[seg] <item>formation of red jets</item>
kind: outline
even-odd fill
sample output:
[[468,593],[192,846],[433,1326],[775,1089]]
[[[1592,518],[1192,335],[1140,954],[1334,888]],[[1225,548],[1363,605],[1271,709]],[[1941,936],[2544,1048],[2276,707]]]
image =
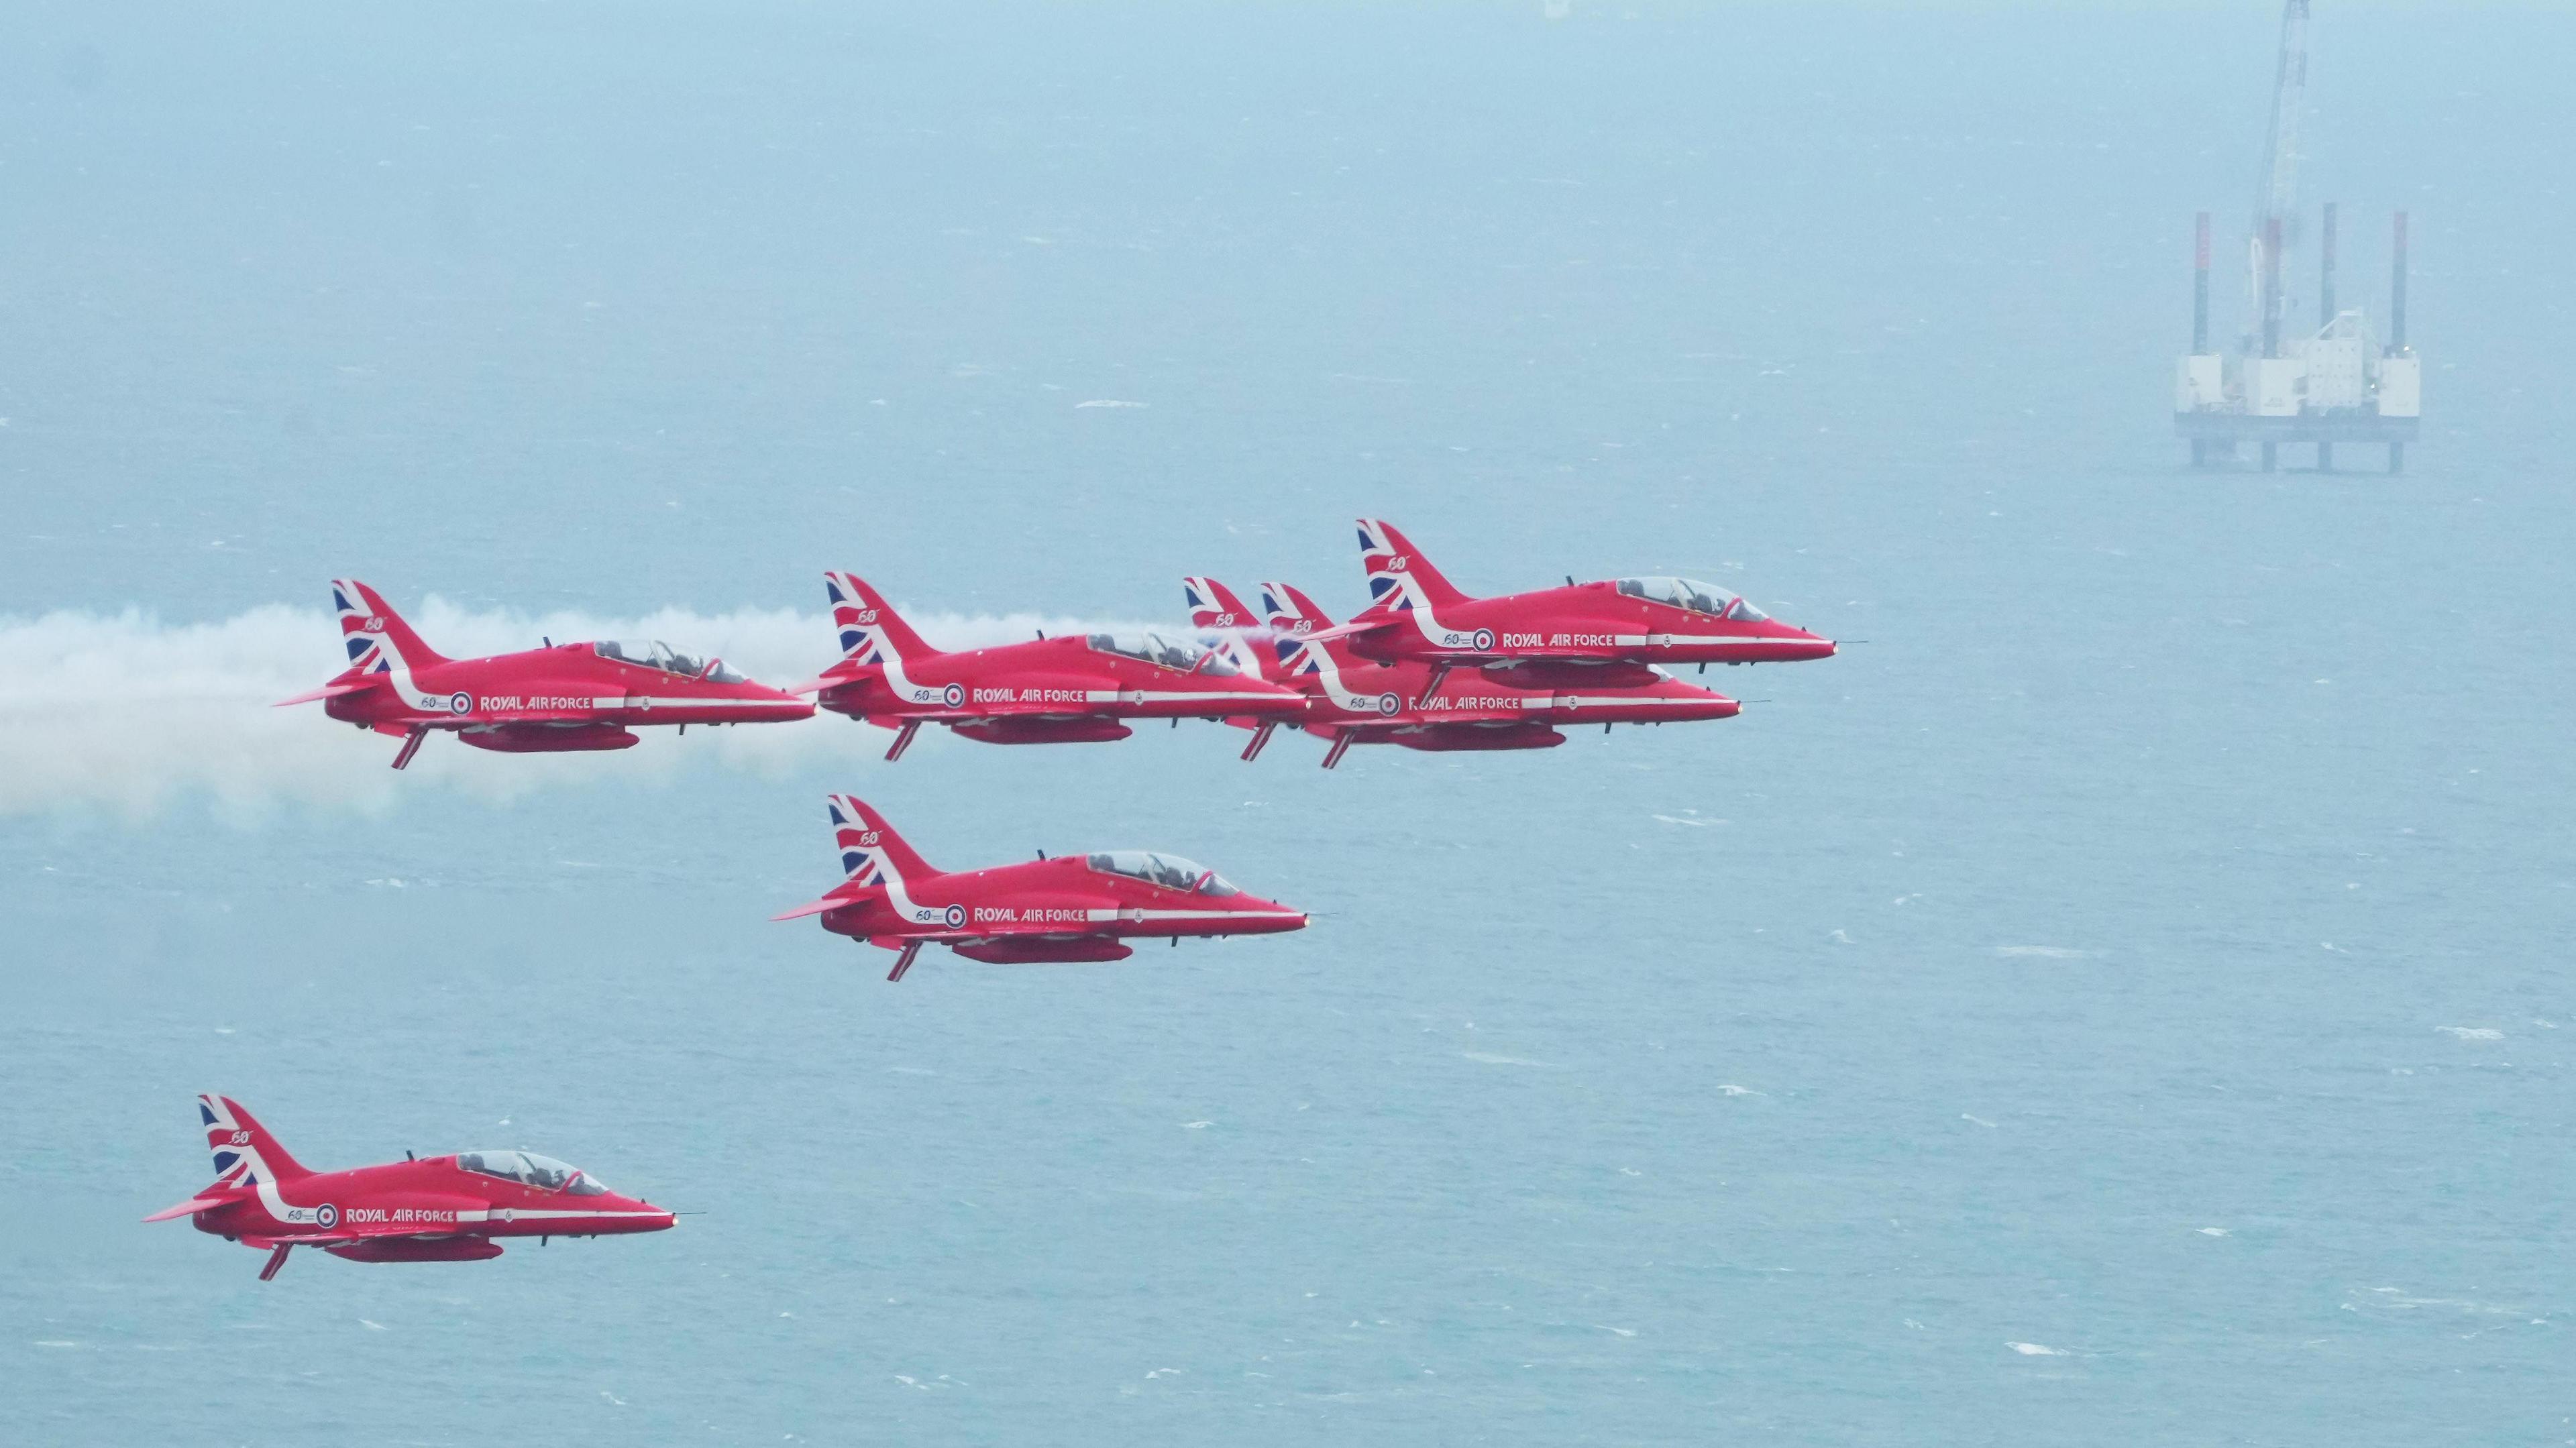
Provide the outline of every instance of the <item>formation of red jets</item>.
[[[1339,624],[1292,586],[1261,583],[1257,612],[1215,579],[1184,578],[1189,632],[1097,632],[963,651],[931,648],[863,578],[835,572],[824,579],[840,656],[816,678],[783,690],[658,642],[577,642],[464,661],[439,655],[368,585],[347,579],[331,585],[348,665],[330,682],[282,704],[322,703],[331,718],[400,739],[397,770],[436,732],[494,752],[608,751],[634,746],[638,726],[734,725],[808,719],[818,707],[894,731],[887,759],[899,759],[925,723],[996,745],[1124,739],[1135,720],[1215,719],[1251,732],[1241,757],[1253,760],[1283,724],[1326,740],[1326,769],[1356,743],[1434,751],[1546,749],[1563,743],[1562,727],[1729,719],[1737,701],[1674,676],[1671,667],[1798,661],[1832,656],[1834,642],[1772,619],[1732,592],[1687,578],[1632,577],[1480,598],[1461,593],[1390,523],[1364,518],[1357,527],[1370,602]],[[825,929],[896,953],[888,980],[902,980],[926,943],[989,964],[1127,959],[1134,941],[1274,933],[1302,929],[1310,918],[1175,854],[1115,849],[951,873],[932,868],[868,802],[834,794],[827,805],[842,882],[777,919],[817,916]],[[522,1150],[468,1152],[334,1172],[305,1170],[235,1101],[209,1095],[198,1102],[217,1174],[213,1185],[146,1220],[190,1218],[199,1229],[267,1251],[266,1281],[298,1245],[368,1262],[477,1260],[501,1255],[500,1237],[604,1236],[668,1228],[674,1214],[610,1190],[574,1167]]]
[[659,642],[576,642],[480,659],[452,660],[432,650],[374,589],[350,579],[332,584],[348,666],[325,685],[281,704],[322,702],[329,717],[402,739],[393,767],[402,769],[433,732],[498,752],[600,751],[632,747],[637,726],[781,722],[809,718],[818,707],[894,731],[888,759],[900,758],[925,723],[994,744],[1097,742],[1127,737],[1135,720],[1220,719],[1254,731],[1243,757],[1255,758],[1278,725],[1291,724],[1332,741],[1327,768],[1355,741],[1437,750],[1533,749],[1562,743],[1557,726],[1723,719],[1738,712],[1734,700],[1678,681],[1666,666],[1784,662],[1832,656],[1834,642],[1775,620],[1724,588],[1674,576],[1632,577],[1480,598],[1458,591],[1391,523],[1361,519],[1358,532],[1371,602],[1338,625],[1293,587],[1265,583],[1258,615],[1213,579],[1183,580],[1194,635],[1114,630],[953,652],[931,647],[864,578],[842,572],[824,575],[840,656],[816,678],[787,690],[770,687]]

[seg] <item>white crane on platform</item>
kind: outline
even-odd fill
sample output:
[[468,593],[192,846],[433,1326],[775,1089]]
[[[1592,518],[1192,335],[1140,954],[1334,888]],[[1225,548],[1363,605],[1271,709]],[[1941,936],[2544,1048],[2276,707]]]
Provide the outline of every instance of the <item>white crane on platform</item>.
[[2264,172],[2249,238],[2249,315],[2263,334],[2267,354],[2278,349],[2285,306],[2279,282],[2282,258],[2276,254],[2295,233],[2299,133],[2305,107],[2309,0],[2285,0],[2277,59],[2275,93],[2265,149]]

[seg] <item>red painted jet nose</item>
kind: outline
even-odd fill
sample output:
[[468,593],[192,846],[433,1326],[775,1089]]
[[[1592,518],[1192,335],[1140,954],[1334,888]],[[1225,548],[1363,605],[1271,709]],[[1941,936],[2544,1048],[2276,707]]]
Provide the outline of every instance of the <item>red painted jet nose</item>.
[[667,1230],[676,1224],[676,1214],[641,1199],[627,1198],[611,1192],[599,1199],[593,1209],[617,1221],[619,1231],[636,1232]]
[[795,693],[765,686],[754,686],[752,695],[762,702],[774,706],[776,719],[783,721],[807,719],[815,716],[816,706],[814,702]]
[[1238,933],[1281,933],[1303,929],[1310,923],[1310,917],[1305,913],[1275,901],[1244,895],[1231,902],[1230,910],[1238,918],[1231,923]]
[[1764,625],[1760,633],[1772,645],[1766,652],[1766,657],[1783,661],[1797,661],[1819,659],[1835,656],[1837,650],[1835,642],[1803,629],[1773,621]]

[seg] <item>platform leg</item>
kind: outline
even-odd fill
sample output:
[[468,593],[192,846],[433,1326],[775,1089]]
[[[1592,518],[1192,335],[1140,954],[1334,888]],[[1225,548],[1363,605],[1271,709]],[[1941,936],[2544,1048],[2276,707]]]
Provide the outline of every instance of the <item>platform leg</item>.
[[2205,440],[2196,438],[2191,441],[2191,464],[2195,469],[2207,467],[2207,445]]
[[2404,470],[2404,442],[2391,442],[2388,446],[2388,472],[2392,475],[2401,474]]
[[2275,471],[2277,464],[2277,444],[2268,441],[2261,444],[2261,470],[2267,473]]
[[2317,443],[2317,470],[2322,473],[2330,473],[2334,471],[2333,454],[2333,443],[2324,441]]

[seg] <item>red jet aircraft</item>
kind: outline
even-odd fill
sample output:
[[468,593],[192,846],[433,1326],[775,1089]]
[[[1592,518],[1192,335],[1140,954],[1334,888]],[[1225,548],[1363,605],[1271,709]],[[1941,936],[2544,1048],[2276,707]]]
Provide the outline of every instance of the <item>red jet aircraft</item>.
[[1348,635],[1357,655],[1382,662],[1421,661],[1443,674],[1455,666],[1473,667],[1532,686],[1622,687],[1655,682],[1650,664],[1761,663],[1825,658],[1836,652],[1834,642],[1769,618],[1740,597],[1712,585],[1673,577],[1635,577],[1475,599],[1457,590],[1392,524],[1363,518],[1359,536],[1372,603],[1334,633]]
[[[1393,744],[1424,751],[1546,749],[1564,742],[1554,726],[1723,719],[1739,713],[1737,701],[1652,671],[1653,682],[1586,693],[1522,683],[1517,676],[1451,671],[1417,661],[1382,665],[1355,656],[1349,639],[1323,637],[1332,623],[1302,592],[1279,582],[1261,584],[1262,612],[1256,616],[1225,586],[1211,578],[1186,578],[1183,582],[1194,625],[1225,632],[1252,665],[1308,697],[1303,728],[1332,742],[1323,766],[1331,769],[1352,744]],[[1238,631],[1266,627],[1268,637]]]
[[468,745],[504,753],[617,750],[639,742],[630,726],[768,722],[811,718],[814,706],[792,694],[754,683],[714,659],[700,661],[657,642],[572,643],[472,660],[451,660],[431,650],[371,587],[351,579],[331,585],[350,667],[323,687],[280,702],[278,708],[321,700],[329,717],[404,739],[392,768],[404,769],[432,730],[453,731]]
[[674,1225],[674,1213],[613,1192],[587,1174],[552,1158],[515,1150],[470,1152],[329,1172],[313,1172],[300,1165],[252,1115],[228,1097],[198,1097],[217,1179],[190,1199],[142,1219],[149,1223],[189,1216],[198,1230],[269,1252],[260,1280],[273,1278],[296,1246],[317,1246],[336,1256],[363,1262],[483,1261],[503,1254],[498,1237],[585,1237],[664,1230]]
[[818,690],[820,707],[898,731],[886,759],[900,759],[923,723],[943,723],[959,735],[996,744],[1109,741],[1131,734],[1122,719],[1254,717],[1268,720],[1298,713],[1304,703],[1294,692],[1249,676],[1209,650],[1149,633],[1103,632],[946,653],[928,646],[865,581],[847,573],[826,573],[827,592],[843,657],[799,691]]
[[1305,928],[1307,914],[1246,893],[1205,867],[1178,857],[1142,851],[1109,851],[948,874],[929,867],[872,807],[852,796],[833,795],[826,801],[846,881],[820,898],[774,917],[780,921],[819,914],[826,930],[900,952],[887,980],[901,981],[925,943],[941,943],[967,959],[1000,964],[1115,961],[1133,954],[1123,938],[1207,936],[1277,933]]

